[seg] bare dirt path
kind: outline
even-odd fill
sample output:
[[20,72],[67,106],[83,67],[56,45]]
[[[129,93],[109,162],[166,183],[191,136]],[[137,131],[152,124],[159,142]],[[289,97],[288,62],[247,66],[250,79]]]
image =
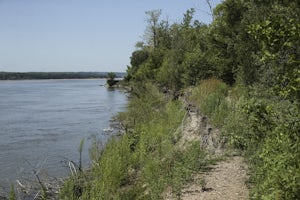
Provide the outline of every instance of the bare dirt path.
[[[248,190],[244,182],[247,180],[247,167],[244,162],[242,157],[236,156],[227,158],[227,160],[217,163],[217,165],[213,166],[211,170],[203,175],[198,175],[194,177],[194,181],[185,187],[182,192],[182,199],[185,200],[240,200],[244,200],[248,199]],[[201,179],[206,182],[203,188],[199,183]]]
[[[248,178],[247,173],[247,167],[242,156],[227,156],[224,161],[220,161],[216,165],[210,166],[210,169],[205,172],[201,172],[193,177],[193,181],[187,184],[182,190],[181,195],[182,193],[181,199],[186,200],[244,200],[248,199],[249,190],[246,186],[245,182]],[[212,157],[218,156],[223,156],[225,151],[224,146],[224,142],[219,138],[220,130],[216,129],[211,126],[207,117],[202,115],[193,107],[188,109],[188,114],[182,130],[182,137],[180,143],[180,145],[183,149],[186,144],[191,141],[199,141],[202,148],[206,150]],[[174,199],[170,193],[164,197],[169,200]]]

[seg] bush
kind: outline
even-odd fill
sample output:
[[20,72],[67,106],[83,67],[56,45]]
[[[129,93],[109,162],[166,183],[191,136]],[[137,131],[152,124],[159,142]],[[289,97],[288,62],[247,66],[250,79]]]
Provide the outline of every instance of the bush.
[[229,145],[240,150],[243,150],[248,160],[250,168],[251,199],[300,199],[300,156],[299,152],[300,148],[300,120],[299,104],[295,101],[286,100],[280,97],[274,96],[270,93],[268,88],[258,87],[252,88],[243,88],[238,86],[234,88],[228,93],[228,87],[223,83],[215,79],[211,79],[200,82],[202,83],[192,91],[191,99],[200,110],[200,111],[209,116],[214,125],[222,127],[222,133],[227,139]]
[[253,172],[252,181],[256,183],[251,195],[256,199],[300,199],[300,156],[299,152],[300,146],[300,125],[299,121],[300,117],[298,107],[292,103],[287,101],[281,101],[279,102],[270,102],[266,108],[266,114],[263,118],[267,118],[268,123],[264,122],[260,124],[262,130],[266,130],[262,137],[262,141],[261,146],[251,158],[253,161]]
[[257,93],[256,89],[250,93],[248,97],[242,97],[237,100],[234,107],[232,106],[223,130],[225,134],[229,139],[230,143],[236,148],[244,150],[248,158],[251,170],[250,183],[252,183],[251,198],[256,199],[300,199],[300,156],[299,152],[300,146],[300,125],[299,120],[300,118],[298,105],[294,102],[292,102],[267,95],[261,92]]

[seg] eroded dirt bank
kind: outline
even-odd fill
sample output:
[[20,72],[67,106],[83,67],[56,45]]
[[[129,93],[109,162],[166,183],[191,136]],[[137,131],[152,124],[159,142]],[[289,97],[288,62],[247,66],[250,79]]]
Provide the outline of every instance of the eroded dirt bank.
[[[184,148],[185,144],[191,141],[198,140],[201,147],[208,152],[208,156],[213,157],[222,157],[223,159],[214,165],[209,166],[207,170],[194,175],[192,181],[187,184],[182,190],[181,194],[181,199],[186,200],[244,200],[248,199],[249,191],[245,183],[248,178],[247,171],[247,166],[242,156],[238,156],[228,152],[224,147],[225,141],[220,138],[220,130],[217,129],[211,126],[207,117],[203,115],[193,106],[189,105],[187,109],[188,111],[182,130],[183,133],[180,144]],[[164,199],[169,200],[174,199],[171,192],[167,192]]]

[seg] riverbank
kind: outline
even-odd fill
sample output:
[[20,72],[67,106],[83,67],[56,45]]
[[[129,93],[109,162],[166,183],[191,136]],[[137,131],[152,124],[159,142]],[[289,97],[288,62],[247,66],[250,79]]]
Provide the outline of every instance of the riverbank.
[[[79,198],[84,199],[135,199],[139,198],[166,199],[171,199],[184,198],[194,179],[203,191],[217,190],[211,187],[207,177],[204,173],[209,173],[212,166],[225,165],[220,162],[230,158],[230,153],[225,149],[226,143],[220,134],[220,130],[213,125],[207,115],[201,114],[201,112],[193,102],[193,95],[188,91],[178,100],[169,99],[167,95],[162,93],[153,85],[147,84],[143,91],[136,96],[132,94],[127,111],[118,115],[118,118],[123,125],[126,133],[117,138],[113,138],[101,152],[97,146],[93,147],[93,165],[91,170],[87,173],[83,172],[73,176],[65,182],[60,194],[61,199]],[[244,181],[246,177],[239,179],[239,183],[245,186]],[[239,166],[242,162],[237,162],[229,166]],[[224,180],[231,177],[225,177],[231,173],[224,174]],[[247,196],[247,189],[241,193]],[[222,87],[221,82],[218,88]]]
[[[91,169],[87,171],[81,171],[76,164],[69,163],[70,171],[70,180],[58,179],[46,182],[28,185],[19,182],[17,189],[32,195],[23,195],[23,199],[47,195],[47,199],[58,199],[65,195],[65,199],[73,198],[76,195],[83,195],[88,185],[94,182],[95,170],[100,172],[99,177],[109,169],[113,170],[106,177],[105,183],[114,176],[115,179],[123,179],[119,170],[128,175],[126,182],[120,183],[118,191],[122,194],[127,193],[130,197],[135,198],[139,195],[144,196],[149,196],[152,191],[156,186],[156,182],[153,179],[152,175],[165,183],[160,185],[161,189],[157,188],[157,198],[170,199],[198,199],[203,196],[207,199],[218,199],[217,196],[222,197],[226,196],[233,197],[236,195],[241,199],[247,199],[248,190],[245,185],[246,175],[246,167],[241,157],[234,156],[226,150],[224,141],[222,141],[219,129],[213,126],[207,116],[203,115],[197,107],[191,103],[187,93],[176,102],[171,102],[165,99],[158,92],[152,101],[161,96],[160,103],[164,104],[159,111],[151,109],[154,113],[144,119],[142,124],[146,125],[148,120],[153,121],[147,129],[142,129],[147,132],[141,135],[135,131],[140,127],[138,118],[134,123],[128,119],[129,112],[138,112],[135,110],[130,110],[125,113],[120,114],[118,118],[122,123],[125,130],[125,135],[120,135],[120,138],[109,142],[105,149],[99,149],[99,143],[95,142],[92,151],[93,161],[93,165]],[[147,180],[141,179],[141,176],[146,176],[145,167],[153,166],[154,162],[158,164],[156,169],[150,169]],[[174,116],[177,120],[176,124],[167,130],[163,132],[165,123],[172,123]],[[178,171],[165,176],[161,166],[168,166],[169,170],[176,170]],[[137,158],[144,160],[136,161],[134,157],[143,155],[148,157],[146,162],[143,158]],[[133,187],[140,187],[135,184],[143,184],[143,187],[137,191],[131,191]],[[160,117],[156,116],[166,112],[169,117],[163,120],[164,114]],[[140,144],[141,140],[146,140],[142,151]],[[153,128],[161,133],[155,133],[148,129]],[[158,169],[162,174],[157,177],[155,174]],[[168,153],[166,154],[158,148],[164,148]],[[218,177],[217,182],[213,182],[215,177]],[[168,147],[165,147],[166,143],[170,143]],[[129,158],[125,160],[119,156]],[[121,159],[118,168],[118,159]],[[43,193],[40,188],[45,188]],[[133,109],[139,109],[136,105]],[[107,193],[108,196],[102,198],[109,197],[111,194]],[[157,141],[153,144],[151,140]],[[146,155],[151,153],[152,157]],[[169,112],[164,109],[171,109]],[[91,198],[90,194],[86,198]],[[109,159],[104,162],[103,159]],[[152,144],[148,144],[149,140]],[[195,166],[190,167],[191,164]],[[106,167],[102,168],[104,164]],[[133,106],[131,101],[130,105]]]
[[[258,190],[263,186],[257,179],[263,179],[256,173],[266,169],[265,173],[270,173],[276,169],[285,169],[274,165],[270,167],[258,165],[262,159],[269,163],[274,162],[267,157],[279,155],[274,153],[262,157],[262,152],[273,148],[269,145],[278,141],[271,138],[260,141],[252,137],[258,129],[264,134],[263,130],[277,131],[277,128],[270,129],[269,125],[256,120],[257,115],[265,112],[256,112],[256,109],[262,109],[263,101],[271,101],[262,98],[253,100],[243,88],[228,86],[218,79],[208,79],[201,82],[198,86],[187,88],[175,99],[173,95],[161,92],[154,84],[148,83],[139,88],[134,88],[126,111],[117,115],[124,128],[124,134],[113,138],[106,144],[103,150],[97,142],[93,143],[91,153],[92,165],[90,170],[82,171],[78,166],[74,166],[70,178],[65,181],[60,189],[59,199],[185,199],[232,199],[246,199],[254,197],[259,193],[266,196],[265,191]],[[273,101],[273,104],[265,104],[274,106],[272,115],[265,113],[264,117],[269,117],[276,122],[284,121],[292,125],[297,118],[292,116],[299,115],[299,112],[286,112],[281,110],[283,102]],[[277,147],[291,143],[300,144],[290,140],[281,140]],[[296,108],[289,102],[285,102],[289,109]],[[281,127],[282,123],[270,123],[275,127]],[[292,187],[298,183],[290,182],[290,189],[298,187]],[[289,193],[285,195],[295,196],[299,193]],[[293,129],[289,130],[296,130],[298,126],[294,123]],[[292,157],[285,157],[280,159],[288,160]],[[277,179],[270,179],[272,183]],[[295,157],[295,152],[290,155]],[[285,173],[296,173],[295,171]]]

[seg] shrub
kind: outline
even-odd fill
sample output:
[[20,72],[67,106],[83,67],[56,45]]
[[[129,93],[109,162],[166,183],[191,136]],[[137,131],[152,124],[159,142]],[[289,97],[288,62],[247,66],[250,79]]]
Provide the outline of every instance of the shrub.
[[230,143],[235,147],[244,150],[248,158],[251,170],[250,179],[250,183],[252,183],[251,198],[256,199],[300,199],[300,156],[299,152],[300,146],[300,125],[299,121],[300,117],[297,103],[284,100],[269,95],[265,96],[262,92],[259,93],[255,90],[250,93],[248,97],[241,97],[231,109],[227,119],[223,130],[225,135],[229,138]]

